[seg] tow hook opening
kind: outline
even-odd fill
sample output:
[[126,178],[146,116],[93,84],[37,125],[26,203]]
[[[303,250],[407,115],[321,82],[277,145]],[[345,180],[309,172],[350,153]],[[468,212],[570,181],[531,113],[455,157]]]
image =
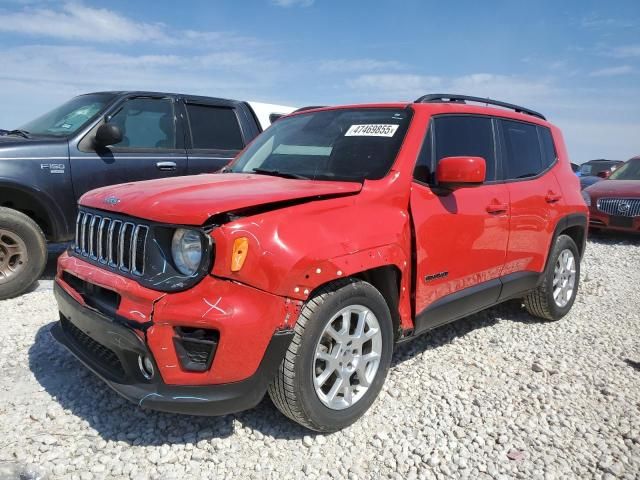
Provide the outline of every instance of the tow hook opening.
[[173,339],[177,355],[183,368],[188,371],[203,372],[208,370],[212,363],[219,340],[219,334],[218,330],[188,327],[175,327],[176,334]]

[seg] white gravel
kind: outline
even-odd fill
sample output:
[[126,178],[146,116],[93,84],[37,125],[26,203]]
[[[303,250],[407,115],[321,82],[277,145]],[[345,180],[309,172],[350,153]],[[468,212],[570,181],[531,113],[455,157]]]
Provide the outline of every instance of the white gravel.
[[113,393],[51,339],[48,330],[57,317],[56,306],[48,287],[0,304],[0,478],[132,479],[265,478],[433,478],[506,479],[615,478],[636,479],[640,478],[640,238],[600,236],[589,242],[579,297],[571,313],[558,323],[540,323],[526,314],[517,302],[511,302],[461,321],[398,348],[384,390],[370,412],[354,426],[332,435],[314,435],[286,419],[265,399],[258,408],[241,414],[215,418],[186,417],[141,410]]

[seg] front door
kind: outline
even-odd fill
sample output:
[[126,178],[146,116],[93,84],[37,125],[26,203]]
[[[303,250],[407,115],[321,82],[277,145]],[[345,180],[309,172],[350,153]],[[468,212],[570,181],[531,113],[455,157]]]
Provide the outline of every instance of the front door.
[[[415,290],[416,332],[428,329],[481,309],[496,302],[500,293],[500,278],[505,261],[509,230],[509,199],[507,186],[496,182],[495,122],[489,117],[465,115],[446,115],[433,118],[415,170],[410,202],[416,251]],[[433,173],[439,160],[446,157],[466,155],[484,157],[487,167],[486,182],[481,185],[445,189],[435,184]]]
[[176,116],[173,99],[169,98],[132,97],[115,106],[105,117],[109,122],[118,125],[123,133],[123,139],[120,143],[98,150],[94,149],[92,140],[97,129],[104,122],[99,122],[78,144],[71,155],[71,169],[76,199],[89,190],[108,185],[151,179],[164,178],[187,174],[187,162],[181,120]]

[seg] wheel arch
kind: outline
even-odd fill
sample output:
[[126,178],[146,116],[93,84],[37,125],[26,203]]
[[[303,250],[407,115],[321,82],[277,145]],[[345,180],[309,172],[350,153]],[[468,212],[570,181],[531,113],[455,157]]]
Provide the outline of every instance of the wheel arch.
[[52,198],[45,193],[38,190],[13,183],[0,180],[0,206],[13,209],[25,214],[35,221],[42,230],[48,240],[54,240],[60,237],[61,232],[65,231],[66,222],[62,213]]
[[[402,271],[395,265],[389,264],[351,273],[343,278],[351,278],[361,280],[369,283],[380,292],[386,303],[389,309],[393,326],[394,334],[394,341],[396,341],[402,336],[403,330],[403,325],[400,305],[402,290]],[[315,287],[310,293],[308,298],[313,298],[314,294],[324,288],[328,285],[340,279],[334,278]]]
[[560,218],[556,225],[552,239],[547,252],[547,258],[545,264],[545,269],[547,263],[549,260],[549,254],[558,237],[564,234],[569,236],[576,243],[581,259],[583,256],[586,248],[586,244],[588,227],[588,218],[587,214],[581,213],[576,213]]

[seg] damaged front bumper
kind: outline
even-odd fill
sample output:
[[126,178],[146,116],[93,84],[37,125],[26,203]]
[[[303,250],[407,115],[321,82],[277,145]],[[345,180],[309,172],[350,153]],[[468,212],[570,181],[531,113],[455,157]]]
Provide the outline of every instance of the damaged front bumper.
[[214,385],[170,385],[163,382],[158,374],[151,379],[145,378],[139,367],[139,358],[154,358],[143,340],[132,328],[118,323],[95,311],[82,306],[57,283],[54,289],[60,312],[60,321],[52,329],[53,337],[119,394],[138,405],[156,410],[177,413],[199,415],[221,415],[245,410],[256,406],[262,399],[288,347],[293,335],[292,330],[279,331],[273,334],[258,368],[253,375],[241,381]]

